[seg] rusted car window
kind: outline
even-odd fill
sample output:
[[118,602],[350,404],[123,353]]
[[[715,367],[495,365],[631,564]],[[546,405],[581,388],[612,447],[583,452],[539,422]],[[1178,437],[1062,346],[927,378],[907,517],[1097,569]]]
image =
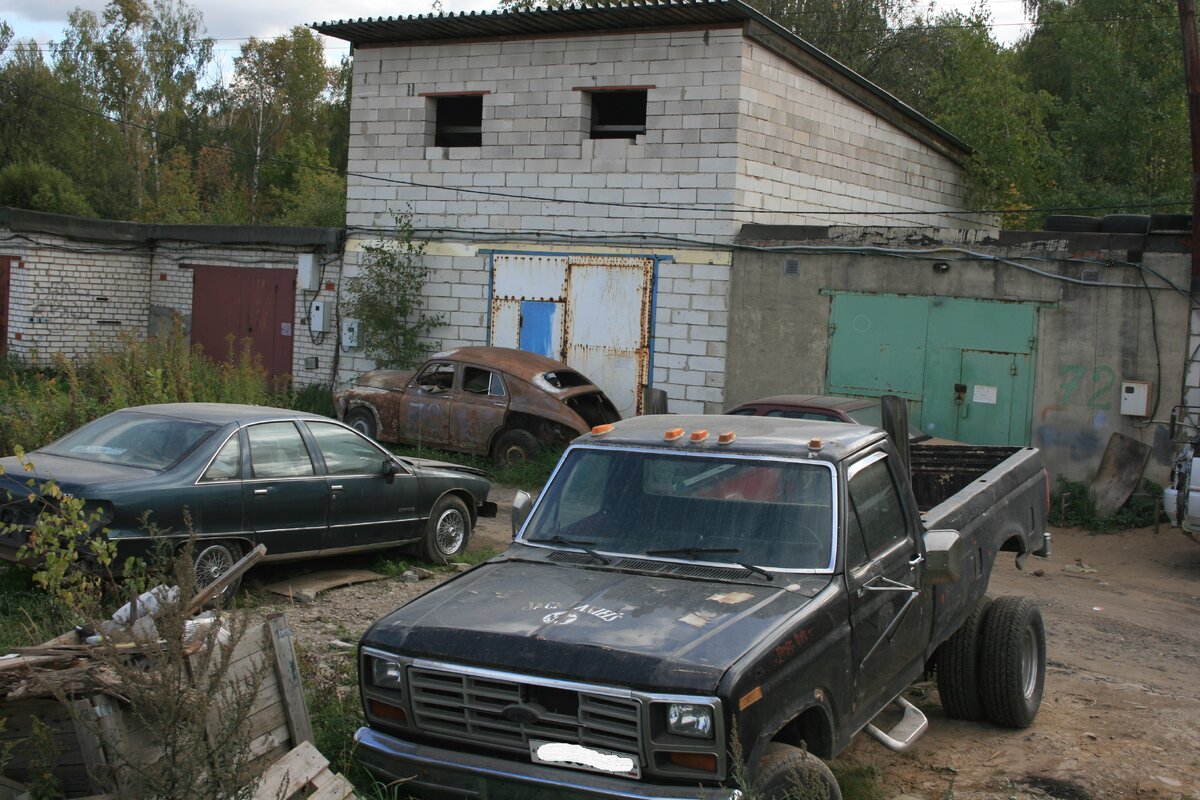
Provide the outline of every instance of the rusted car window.
[[451,363],[440,362],[428,365],[420,374],[416,380],[416,384],[423,390],[437,392],[447,392],[452,389],[454,381],[455,365]]
[[503,384],[498,375],[492,371],[476,367],[465,366],[463,373],[463,391],[468,393],[492,396],[503,396],[505,392]]

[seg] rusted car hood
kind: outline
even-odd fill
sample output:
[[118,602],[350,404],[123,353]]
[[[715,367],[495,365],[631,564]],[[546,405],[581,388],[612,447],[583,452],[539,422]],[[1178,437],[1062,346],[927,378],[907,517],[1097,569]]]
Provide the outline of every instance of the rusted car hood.
[[360,375],[353,385],[365,387],[400,390],[405,388],[415,374],[415,370],[375,370]]
[[362,643],[410,656],[537,675],[648,689],[668,687],[675,691],[713,692],[725,671],[750,649],[769,637],[768,631],[806,606],[828,578],[806,587],[805,595],[782,588],[792,582],[782,575],[770,584],[757,577],[738,584],[565,566],[536,561],[507,560],[485,564],[420,597],[374,624],[365,634]]

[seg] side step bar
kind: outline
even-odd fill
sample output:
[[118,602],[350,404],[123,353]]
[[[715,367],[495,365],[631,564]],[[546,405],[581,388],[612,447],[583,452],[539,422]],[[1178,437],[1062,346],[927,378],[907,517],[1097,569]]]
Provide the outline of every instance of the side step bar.
[[899,695],[893,703],[903,710],[903,717],[891,731],[885,732],[873,724],[866,725],[866,731],[886,747],[896,752],[905,752],[928,728],[928,719],[916,706]]

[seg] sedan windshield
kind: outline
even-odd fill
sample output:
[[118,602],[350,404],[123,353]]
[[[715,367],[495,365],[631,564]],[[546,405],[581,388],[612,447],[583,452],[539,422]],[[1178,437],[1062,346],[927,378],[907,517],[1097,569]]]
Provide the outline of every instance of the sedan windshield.
[[831,571],[833,552],[833,480],[828,464],[688,454],[652,453],[613,449],[574,448],[568,454],[546,490],[522,535],[525,542],[655,558],[736,564],[790,570]]
[[213,424],[132,412],[118,412],[98,419],[72,432],[41,450],[41,452],[84,460],[151,469],[161,471],[173,465],[220,426]]

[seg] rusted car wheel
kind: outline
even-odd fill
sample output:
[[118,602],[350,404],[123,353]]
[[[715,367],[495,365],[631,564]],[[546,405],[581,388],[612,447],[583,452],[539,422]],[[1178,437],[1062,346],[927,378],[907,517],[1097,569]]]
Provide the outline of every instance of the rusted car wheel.
[[840,788],[832,772],[824,762],[799,747],[778,743],[770,743],[758,765],[758,773],[755,782],[756,796],[769,800],[843,800]]
[[465,504],[455,496],[447,496],[438,501],[429,518],[422,547],[422,555],[426,560],[440,564],[447,563],[465,550],[471,533],[471,517]]
[[540,448],[540,444],[536,438],[525,430],[513,429],[504,432],[498,437],[493,448],[492,457],[496,466],[502,469],[509,468],[524,461],[531,460],[537,453]]
[[344,419],[345,424],[362,434],[370,438],[375,439],[377,435],[377,425],[374,416],[369,410],[362,408],[354,408],[347,412]]

